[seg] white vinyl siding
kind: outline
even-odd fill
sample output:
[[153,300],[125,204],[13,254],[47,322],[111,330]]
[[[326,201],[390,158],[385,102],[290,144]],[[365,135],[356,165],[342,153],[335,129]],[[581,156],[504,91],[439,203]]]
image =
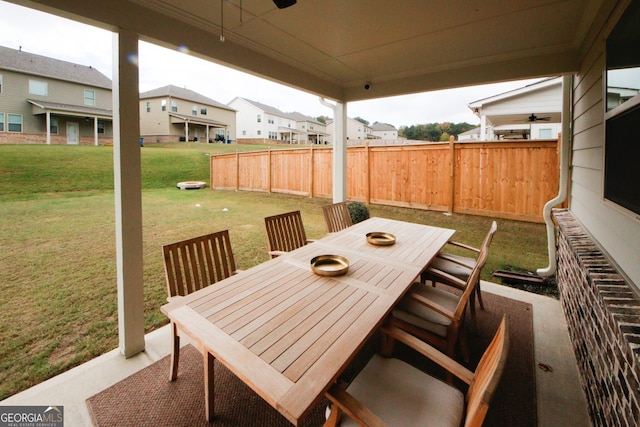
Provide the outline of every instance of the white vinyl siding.
[[636,286],[640,286],[640,264],[637,259],[640,249],[640,225],[637,219],[604,200],[603,188],[604,174],[604,143],[605,133],[604,126],[605,104],[603,75],[605,70],[604,40],[607,34],[601,33],[599,37],[594,37],[593,44],[585,57],[580,70],[576,75],[573,90],[574,109],[572,170],[571,176],[570,209],[576,218],[598,242],[601,247],[609,254],[623,272]]

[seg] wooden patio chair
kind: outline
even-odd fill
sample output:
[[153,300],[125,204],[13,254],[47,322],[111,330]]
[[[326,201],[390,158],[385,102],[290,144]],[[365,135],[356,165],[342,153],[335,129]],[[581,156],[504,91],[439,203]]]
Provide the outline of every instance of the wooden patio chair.
[[[418,282],[414,283],[407,293],[400,301],[392,311],[388,320],[390,325],[407,331],[423,340],[432,344],[451,357],[455,355],[456,346],[459,342],[461,348],[463,359],[468,362],[468,352],[464,329],[464,323],[466,308],[478,282],[480,273],[486,261],[488,253],[484,247],[480,252],[476,263],[466,281],[430,266],[425,270],[428,274],[451,283],[464,290],[461,295],[450,292],[445,289],[437,288]],[[394,345],[393,338],[383,340],[383,354],[388,356],[392,353]]]
[[353,225],[351,217],[348,208],[347,201],[324,206],[322,208],[327,228],[329,233],[340,231]]
[[[225,230],[169,244],[163,246],[164,266],[169,301],[182,297],[229,277],[237,272],[228,230]],[[176,379],[178,370],[180,342],[177,325],[172,323],[173,343],[171,360],[170,377],[171,381]]]
[[466,395],[453,386],[431,376],[398,359],[374,356],[347,388],[335,385],[328,390],[327,396],[332,403],[331,410],[325,425],[330,427],[338,425],[348,427],[360,425],[379,426],[413,425],[418,426],[481,426],[484,420],[494,393],[499,383],[508,354],[509,340],[508,321],[504,316],[495,335],[480,361],[474,373],[405,331],[393,327],[383,328],[383,332],[404,343],[436,363],[468,385]]
[[[433,269],[444,272],[466,282],[477,261],[477,257],[467,257],[448,253],[441,251],[430,264]],[[451,241],[448,244],[479,255],[480,251],[484,248],[487,252],[497,229],[497,224],[494,220],[480,248],[476,248],[459,242]],[[458,281],[453,282],[442,276],[437,274],[431,274],[429,268],[421,274],[421,282],[431,281],[434,287],[437,282],[463,290]],[[478,277],[474,292],[471,296],[470,307],[473,322],[476,326],[475,299],[477,298],[481,309],[484,310],[484,305],[482,299],[480,284],[480,277]]]
[[269,254],[273,258],[301,247],[312,241],[307,239],[300,211],[299,210],[267,217],[265,217],[265,223],[269,248]]

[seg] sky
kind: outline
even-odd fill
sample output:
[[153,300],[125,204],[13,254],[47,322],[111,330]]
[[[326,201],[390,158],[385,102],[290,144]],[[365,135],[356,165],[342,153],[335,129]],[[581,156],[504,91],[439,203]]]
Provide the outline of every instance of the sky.
[[[320,103],[317,96],[190,56],[184,53],[167,49],[145,42],[139,42],[139,76],[141,92],[169,85],[184,87],[226,105],[237,96],[270,105],[284,112],[297,112],[313,117],[323,115],[331,117],[332,111]],[[96,68],[108,77],[112,78],[112,33],[104,30],[5,2],[0,1],[0,45]],[[540,79],[528,80],[421,93],[373,100],[353,102],[347,105],[348,117],[359,117],[371,123],[378,122],[392,124],[397,128],[419,124],[449,122],[479,124],[479,118],[473,114],[467,105],[472,102],[525,86]]]

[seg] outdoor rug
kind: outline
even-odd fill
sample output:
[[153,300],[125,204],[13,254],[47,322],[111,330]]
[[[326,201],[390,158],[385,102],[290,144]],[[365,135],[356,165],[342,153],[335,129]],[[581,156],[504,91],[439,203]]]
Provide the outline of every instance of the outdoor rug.
[[[95,426],[243,426],[291,426],[287,420],[216,360],[215,369],[215,420],[212,424],[204,420],[204,401],[202,356],[194,347],[186,346],[181,351],[179,374],[175,382],[168,381],[170,357],[166,357],[87,400],[88,408]],[[489,426],[536,426],[536,398],[534,365],[532,311],[530,305],[483,292],[485,311],[477,310],[479,333],[469,332],[467,337],[471,354],[470,367],[474,368],[481,355],[493,336],[504,313],[509,314],[511,343],[509,356],[500,385],[494,397],[484,425]],[[302,426],[321,426],[324,422],[324,415],[327,401],[323,399],[303,422]],[[407,360],[428,371],[435,369],[408,349],[397,346],[397,357]],[[376,349],[378,341],[376,336],[359,359],[366,359]]]

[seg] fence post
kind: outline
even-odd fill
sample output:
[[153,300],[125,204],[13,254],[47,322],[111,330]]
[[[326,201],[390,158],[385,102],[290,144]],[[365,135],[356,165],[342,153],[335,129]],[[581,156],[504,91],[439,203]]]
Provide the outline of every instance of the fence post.
[[449,147],[450,165],[449,200],[448,211],[451,215],[454,209],[455,187],[455,138],[452,134],[449,139]]
[[310,164],[309,168],[310,172],[310,177],[309,182],[310,180],[309,197],[313,198],[312,197],[314,196],[313,191],[314,185],[314,147],[315,146],[311,145],[309,151],[310,149],[310,155],[309,153],[310,161],[309,159]]
[[239,160],[239,153],[237,150],[236,152],[236,191],[239,191],[239,177],[240,173]]
[[366,204],[370,204],[371,192],[370,187],[371,189],[371,178],[370,155],[370,150],[369,141],[367,140],[365,144],[365,148],[366,176],[366,192],[365,196]]
[[267,182],[268,192],[271,193],[272,191],[272,184],[271,180],[272,170],[272,160],[271,147],[268,147],[268,184]]

